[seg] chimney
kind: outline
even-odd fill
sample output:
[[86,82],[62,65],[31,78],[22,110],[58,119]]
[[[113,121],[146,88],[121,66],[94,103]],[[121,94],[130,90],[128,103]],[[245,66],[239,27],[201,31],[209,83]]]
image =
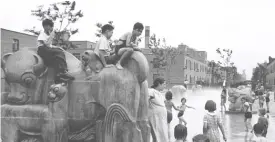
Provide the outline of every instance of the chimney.
[[145,48],[149,48],[150,34],[150,26],[145,26]]

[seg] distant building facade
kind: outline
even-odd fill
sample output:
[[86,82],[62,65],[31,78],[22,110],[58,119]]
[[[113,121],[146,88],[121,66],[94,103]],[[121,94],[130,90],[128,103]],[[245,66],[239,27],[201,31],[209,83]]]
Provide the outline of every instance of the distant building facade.
[[269,57],[269,61],[267,65],[268,75],[267,73],[266,79],[267,83],[269,86],[273,86],[274,90],[275,88],[275,58]]
[[210,83],[211,79],[211,75],[207,63],[207,53],[204,51],[197,51],[194,49],[184,46],[180,45],[177,47],[180,53],[180,54],[176,56],[175,61],[171,62],[172,61],[168,61],[168,65],[164,67],[160,68],[158,67],[154,67],[153,63],[152,62],[155,58],[148,48],[143,48],[142,50],[148,61],[150,66],[150,71],[148,80],[149,84],[152,84],[154,79],[158,77],[162,77],[166,79],[167,84],[171,86],[176,85],[183,85],[185,80],[187,80],[190,84],[194,84],[198,81],[202,81],[205,82]]
[[9,30],[1,28],[1,57],[4,54],[17,51],[21,48],[28,47],[35,47],[37,43],[37,36],[23,33]]
[[[13,52],[17,51],[21,48],[30,47],[36,47],[37,45],[37,40],[38,36],[34,35],[27,34],[15,31],[5,29],[1,28],[1,56],[4,54]],[[94,46],[95,48],[95,44],[94,42],[86,41],[71,41],[72,43],[73,44],[77,46],[77,47],[78,48],[66,50],[71,53],[79,59],[80,58],[80,54],[84,52],[86,50],[93,50]]]

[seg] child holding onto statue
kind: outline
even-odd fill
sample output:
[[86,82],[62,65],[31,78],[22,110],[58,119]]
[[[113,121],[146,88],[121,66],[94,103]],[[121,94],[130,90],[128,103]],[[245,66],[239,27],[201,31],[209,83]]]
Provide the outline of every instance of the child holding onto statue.
[[53,30],[54,25],[53,21],[49,19],[46,19],[42,21],[42,24],[44,31],[40,32],[40,33],[37,40],[38,40],[37,46],[38,48],[37,54],[42,58],[46,66],[52,66],[55,70],[56,72],[55,83],[58,83],[63,81],[74,80],[74,77],[69,74],[68,72],[67,65],[65,57],[65,55],[62,49],[58,47],[52,45],[53,41],[55,37],[55,34]]
[[118,69],[123,69],[122,65],[121,67],[122,62],[123,62],[129,58],[132,54],[135,51],[139,51],[141,50],[137,48],[138,44],[138,38],[142,33],[144,28],[143,24],[138,22],[139,23],[135,23],[134,27],[132,32],[128,32],[123,35],[116,44],[115,52],[120,58],[116,65]]

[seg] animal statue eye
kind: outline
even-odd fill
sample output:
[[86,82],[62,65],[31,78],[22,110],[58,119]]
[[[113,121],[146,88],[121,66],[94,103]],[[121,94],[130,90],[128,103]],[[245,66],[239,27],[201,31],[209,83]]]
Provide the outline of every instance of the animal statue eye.
[[58,92],[59,90],[58,86],[57,88],[56,86],[53,90],[54,92]]

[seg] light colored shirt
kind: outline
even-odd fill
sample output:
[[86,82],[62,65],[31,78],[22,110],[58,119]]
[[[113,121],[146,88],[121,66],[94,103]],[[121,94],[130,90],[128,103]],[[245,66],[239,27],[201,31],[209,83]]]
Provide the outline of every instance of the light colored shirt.
[[110,47],[109,40],[103,35],[102,35],[99,40],[100,41],[97,41],[94,51],[97,55],[98,54],[100,50],[105,51],[106,54],[103,56],[109,56],[112,49]]
[[39,35],[37,40],[38,42],[37,43],[37,47],[42,46],[44,45],[39,41],[43,41],[45,45],[49,46],[50,48],[52,45],[52,43],[55,36],[55,33],[53,32],[52,31],[49,35],[44,32],[46,31],[41,31]]
[[133,40],[132,32],[128,32],[126,33],[119,38],[120,40],[125,41],[126,41],[126,46],[128,46],[126,47],[131,46],[131,42],[135,43],[133,44],[138,44],[138,37],[135,38],[135,40]]

